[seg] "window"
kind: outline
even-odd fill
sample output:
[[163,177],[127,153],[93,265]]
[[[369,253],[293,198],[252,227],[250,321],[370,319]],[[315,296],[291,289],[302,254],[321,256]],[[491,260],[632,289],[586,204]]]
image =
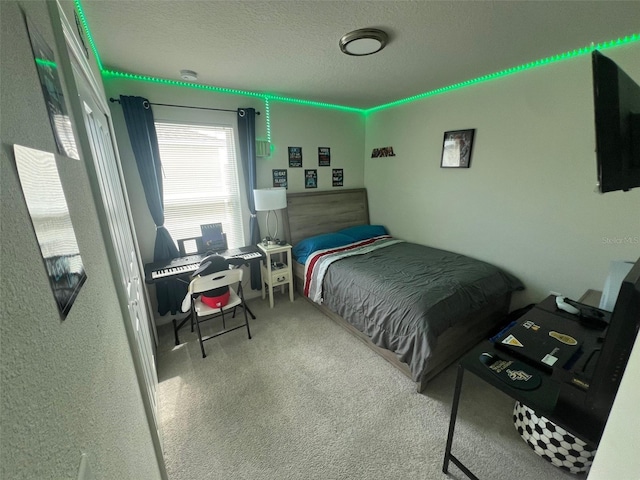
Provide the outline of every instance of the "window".
[[160,156],[162,162],[164,191],[165,225],[174,240],[201,236],[200,225],[221,222],[228,241],[229,248],[244,246],[244,237],[237,164],[235,150],[234,129],[229,126],[182,124],[163,122],[156,122],[156,127]]

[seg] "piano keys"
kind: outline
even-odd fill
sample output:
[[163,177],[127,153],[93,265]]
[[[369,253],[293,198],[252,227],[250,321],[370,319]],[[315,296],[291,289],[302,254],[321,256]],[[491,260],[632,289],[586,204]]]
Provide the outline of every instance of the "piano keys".
[[156,281],[167,280],[189,274],[195,271],[199,267],[200,263],[205,256],[201,254],[197,254],[178,258],[169,261],[152,263],[145,265],[145,283],[153,283]]
[[166,268],[151,272],[151,276],[153,280],[157,280],[168,277],[177,276],[193,272],[200,266],[200,262],[195,263],[184,264],[186,265],[171,266]]

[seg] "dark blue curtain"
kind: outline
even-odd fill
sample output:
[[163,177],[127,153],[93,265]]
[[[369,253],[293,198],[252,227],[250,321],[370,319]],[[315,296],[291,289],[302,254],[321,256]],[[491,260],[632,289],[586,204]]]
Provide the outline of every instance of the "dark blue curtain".
[[[250,244],[257,245],[261,240],[260,232],[254,204],[253,191],[256,187],[256,157],[255,146],[256,142],[255,131],[255,109],[251,108],[242,108],[237,110],[237,116],[239,135],[240,153],[245,179],[245,183],[248,203],[250,211]],[[251,288],[255,290],[261,289],[261,276],[259,266],[255,262],[251,262]]]
[[[154,251],[154,262],[169,260],[180,256],[175,244],[164,224],[163,188],[162,169],[153,114],[149,101],[141,97],[125,96],[120,96],[120,103],[123,110],[129,136],[148,206],[156,227],[156,235]],[[155,283],[159,315],[164,315],[169,312],[175,315],[180,309],[181,304],[186,292],[186,285],[176,280]]]

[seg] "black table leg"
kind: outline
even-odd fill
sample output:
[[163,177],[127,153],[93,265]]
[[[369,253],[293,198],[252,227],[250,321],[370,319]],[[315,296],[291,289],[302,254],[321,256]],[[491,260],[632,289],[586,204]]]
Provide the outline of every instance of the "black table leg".
[[448,467],[451,456],[451,450],[453,439],[460,395],[464,371],[463,367],[459,365],[458,368],[453,400],[451,412],[450,421],[443,465],[443,473],[448,473]]
[[448,434],[443,465],[443,473],[447,474],[448,472],[449,460],[461,469],[465,475],[472,480],[479,480],[476,476],[451,453],[451,451],[459,403],[464,372],[464,368],[460,365],[458,365],[458,369],[452,407]]

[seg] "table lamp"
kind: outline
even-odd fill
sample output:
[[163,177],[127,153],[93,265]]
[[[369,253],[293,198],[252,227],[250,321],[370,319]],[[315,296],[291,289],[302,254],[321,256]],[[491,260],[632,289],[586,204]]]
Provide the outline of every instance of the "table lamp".
[[[256,211],[267,211],[266,223],[268,236],[263,243],[267,245],[275,244],[277,240],[278,220],[276,210],[286,208],[287,204],[286,195],[286,189],[281,187],[276,188],[254,189],[254,203]],[[269,223],[270,218],[270,214],[273,210],[274,212],[276,219],[275,231],[272,235]]]

